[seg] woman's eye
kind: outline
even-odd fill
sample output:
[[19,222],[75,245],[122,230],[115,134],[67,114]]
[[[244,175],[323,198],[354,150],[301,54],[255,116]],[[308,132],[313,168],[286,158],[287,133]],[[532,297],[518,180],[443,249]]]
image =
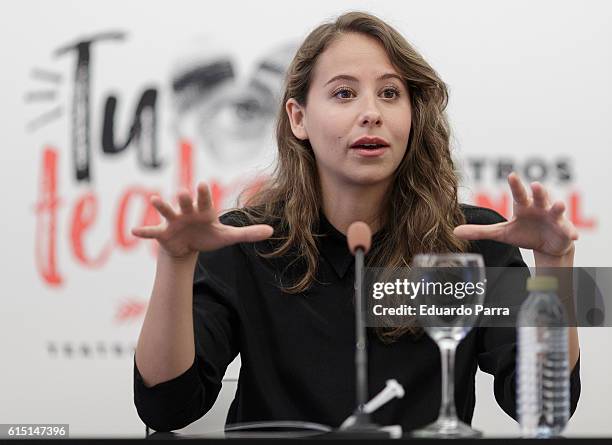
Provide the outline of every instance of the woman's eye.
[[383,92],[382,94],[385,99],[393,99],[399,96],[400,92],[397,89],[393,88],[386,88]]
[[350,89],[346,88],[342,88],[340,89],[335,91],[333,95],[338,98],[341,99],[348,99],[353,98],[354,94]]

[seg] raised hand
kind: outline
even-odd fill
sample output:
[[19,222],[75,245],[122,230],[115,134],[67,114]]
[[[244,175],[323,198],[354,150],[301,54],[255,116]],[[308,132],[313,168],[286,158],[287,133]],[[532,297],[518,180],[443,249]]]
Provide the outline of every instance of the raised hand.
[[513,197],[513,215],[510,221],[487,225],[462,225],[455,228],[453,233],[460,238],[468,240],[489,239],[510,244],[519,247],[533,250],[536,257],[560,258],[573,253],[574,249],[574,241],[578,239],[578,231],[565,216],[565,205],[561,200],[551,203],[547,190],[539,182],[530,183],[531,197],[514,171],[507,177]]
[[155,239],[159,242],[161,248],[170,256],[176,258],[185,258],[199,251],[210,251],[241,242],[255,242],[269,238],[273,233],[273,227],[264,224],[241,227],[226,226],[220,222],[213,206],[208,186],[203,182],[198,184],[197,191],[197,199],[195,206],[192,197],[188,191],[179,192],[178,199],[180,211],[176,212],[171,205],[157,196],[151,197],[151,203],[165,220],[159,226],[145,226],[132,229],[132,234],[140,238]]

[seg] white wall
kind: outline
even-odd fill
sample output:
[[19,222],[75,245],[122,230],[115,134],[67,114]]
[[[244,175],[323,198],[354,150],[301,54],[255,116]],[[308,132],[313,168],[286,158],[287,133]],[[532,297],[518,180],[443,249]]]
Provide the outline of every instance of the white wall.
[[[495,201],[508,194],[506,185],[494,178],[495,164],[509,158],[521,172],[542,160],[553,173],[543,180],[556,196],[576,204],[574,217],[581,234],[576,257],[578,265],[608,266],[612,216],[607,183],[612,150],[612,137],[608,129],[612,116],[612,52],[611,3],[604,1],[386,1],[312,1],[296,7],[292,2],[98,1],[32,1],[3,2],[0,8],[0,53],[4,57],[0,74],[0,126],[3,139],[0,168],[3,214],[0,265],[4,290],[0,302],[0,371],[0,423],[70,423],[73,436],[139,436],[144,431],[132,403],[132,348],[135,343],[152,282],[154,262],[151,245],[142,242],[130,249],[120,247],[116,238],[117,208],[127,188],[136,186],[159,190],[168,198],[176,192],[179,180],[178,140],[187,138],[193,142],[193,178],[213,180],[227,188],[245,173],[267,166],[273,158],[271,121],[206,120],[206,105],[181,118],[173,105],[170,84],[171,74],[190,64],[207,60],[217,54],[233,57],[238,79],[224,90],[230,97],[248,95],[248,78],[260,57],[284,58],[280,46],[298,42],[318,23],[350,8],[372,11],[396,26],[425,56],[451,88],[449,111],[459,161],[466,175],[462,196],[469,202],[482,192]],[[96,33],[117,30],[128,33],[124,42],[98,42],[92,52],[91,91],[92,183],[74,181],[71,158],[71,99],[75,54],[57,58],[52,53],[61,46]],[[165,166],[148,171],[138,167],[134,146],[117,156],[102,155],[100,147],[104,101],[110,94],[118,94],[117,132],[123,139],[139,95],[150,85],[158,89],[159,147]],[[581,328],[583,394],[568,433],[579,435],[612,435],[605,404],[612,396],[612,390],[606,383],[612,364],[605,348],[612,338],[610,329]],[[63,280],[61,287],[44,280],[37,265],[38,247],[48,252],[49,212],[36,213],[43,179],[43,149],[52,145],[57,155],[56,267]],[[474,425],[491,435],[516,433],[515,425],[494,403],[489,376],[479,374]],[[97,216],[90,207],[81,217],[92,222],[82,233],[82,249],[90,260],[109,246],[110,256],[93,266],[78,261],[71,230],[77,201],[90,192],[97,196]],[[229,381],[215,410],[187,431],[219,428],[236,385]],[[28,122],[59,108],[59,115],[35,130],[27,131]],[[124,221],[136,225],[143,205],[133,200]],[[200,130],[203,122],[224,136],[211,142]],[[476,181],[470,161],[484,159],[483,179]],[[563,182],[554,163],[565,162],[572,178]],[[30,91],[48,91],[48,100],[26,101]],[[36,68],[58,74],[58,82],[32,74]],[[258,154],[252,158],[239,155],[246,144]],[[213,147],[221,147],[223,155],[215,158]]]

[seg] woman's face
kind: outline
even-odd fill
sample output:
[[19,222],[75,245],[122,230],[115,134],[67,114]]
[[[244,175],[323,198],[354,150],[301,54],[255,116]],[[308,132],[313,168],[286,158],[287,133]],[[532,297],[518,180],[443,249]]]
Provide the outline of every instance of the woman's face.
[[319,56],[315,66],[305,106],[301,106],[291,98],[287,103],[287,110],[290,116],[294,135],[303,140],[308,139],[314,151],[320,178],[323,184],[349,185],[372,185],[390,182],[406,151],[411,125],[411,106],[407,88],[389,59],[382,45],[372,37],[356,33],[350,33],[339,37]]

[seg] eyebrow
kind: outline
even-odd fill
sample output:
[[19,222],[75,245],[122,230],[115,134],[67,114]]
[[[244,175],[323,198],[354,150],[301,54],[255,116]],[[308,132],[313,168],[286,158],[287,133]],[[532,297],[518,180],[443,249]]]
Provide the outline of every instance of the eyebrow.
[[[358,82],[357,78],[353,76],[345,74],[341,74],[333,77],[324,84],[327,85],[337,80],[343,80],[347,81]],[[376,80],[384,80],[394,78],[402,82],[403,84],[404,80],[398,75],[393,73],[387,73],[378,77]]]

